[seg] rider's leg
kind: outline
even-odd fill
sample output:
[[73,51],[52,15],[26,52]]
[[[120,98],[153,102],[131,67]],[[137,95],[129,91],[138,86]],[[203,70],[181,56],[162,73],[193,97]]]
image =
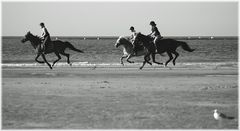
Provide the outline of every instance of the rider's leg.
[[159,40],[163,38],[161,35],[159,35],[154,38],[154,44],[156,49],[156,53],[158,51],[157,44],[159,41]]
[[133,47],[133,55],[136,55],[136,44],[135,46],[134,41],[132,41]]
[[45,49],[47,41],[47,39],[46,37],[43,41],[42,46],[42,52],[45,53]]
[[43,53],[47,52],[46,51],[46,47],[50,40],[50,37],[48,36],[44,39],[43,44]]
[[158,36],[155,37],[153,43],[154,41],[154,47],[155,45],[156,52],[158,52],[157,48],[156,43],[158,39]]

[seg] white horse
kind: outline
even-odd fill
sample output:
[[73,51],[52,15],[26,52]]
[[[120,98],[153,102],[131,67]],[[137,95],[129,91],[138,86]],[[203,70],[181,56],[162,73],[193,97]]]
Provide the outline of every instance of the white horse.
[[[143,56],[143,55],[145,56],[148,52],[148,50],[147,49],[143,47],[142,49],[137,51],[135,55],[134,56],[133,46],[131,42],[127,38],[120,36],[117,40],[115,44],[115,46],[116,48],[120,46],[124,47],[123,48],[123,55],[120,59],[120,63],[123,65],[124,65],[123,60],[123,58],[126,58],[126,61],[130,63],[134,63],[134,61],[132,61],[128,60],[132,57]],[[149,62],[150,58],[151,57],[147,57],[147,63],[151,65],[153,64]],[[155,53],[154,55],[153,62],[156,63],[155,60]],[[161,62],[160,64],[162,64]]]

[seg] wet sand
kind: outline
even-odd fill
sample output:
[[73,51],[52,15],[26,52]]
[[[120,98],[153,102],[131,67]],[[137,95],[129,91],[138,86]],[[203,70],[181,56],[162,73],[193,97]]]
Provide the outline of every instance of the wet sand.
[[[201,68],[187,69],[173,68],[170,70],[166,68],[156,69],[147,68],[143,70],[139,70],[136,68],[83,68],[58,67],[51,71],[47,68],[32,68],[28,67],[20,68],[7,67],[2,69],[2,129],[88,129],[217,129],[221,128],[230,129],[238,129],[238,74],[236,68],[227,68],[205,69]],[[213,109],[217,109],[220,111],[237,119],[229,120],[216,121],[213,117]]]

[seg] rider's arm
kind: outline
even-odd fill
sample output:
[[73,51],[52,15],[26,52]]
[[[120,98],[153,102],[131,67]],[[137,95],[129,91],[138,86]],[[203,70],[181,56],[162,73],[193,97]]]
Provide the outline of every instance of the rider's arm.
[[46,28],[43,28],[42,38],[43,36],[43,38],[47,36],[48,34],[48,32]]
[[155,31],[152,27],[151,31],[153,31],[147,36],[152,36],[155,32]]
[[146,36],[153,36],[151,35],[155,32],[151,32],[151,33]]
[[44,29],[43,27],[42,32],[41,39],[42,37],[43,39],[46,34],[45,27]]
[[134,37],[133,34],[131,34],[130,39],[131,41]]

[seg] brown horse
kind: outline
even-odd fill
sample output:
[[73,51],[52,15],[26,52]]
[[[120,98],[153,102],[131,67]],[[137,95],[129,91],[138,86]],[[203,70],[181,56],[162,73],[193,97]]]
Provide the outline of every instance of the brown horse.
[[[192,52],[196,49],[191,49],[186,42],[174,40],[175,39],[161,39],[157,41],[156,42],[156,48],[154,45],[153,42],[152,38],[148,36],[144,35],[138,32],[135,38],[134,42],[140,42],[144,43],[143,45],[148,49],[151,54],[161,54],[167,52],[168,56],[169,56],[169,60],[165,63],[165,66],[173,59],[173,65],[175,65],[175,62],[180,53],[176,52],[176,49],[180,46],[185,50],[189,52]],[[143,68],[143,67],[147,61],[145,60],[143,63],[142,67],[139,69]],[[175,56],[175,58],[174,59],[172,55],[173,53]],[[155,47],[156,49],[157,46],[157,53]],[[150,55],[149,53],[148,55]]]
[[[68,48],[74,51],[81,52],[79,53],[83,53],[84,52],[80,50],[75,48],[72,44],[66,41],[66,42],[61,41],[59,40],[51,41],[51,43],[48,43],[46,49],[46,50],[43,54],[42,51],[41,45],[42,41],[38,36],[35,36],[29,32],[24,36],[26,37],[21,40],[22,44],[23,43],[27,41],[31,41],[30,42],[35,50],[36,50],[37,54],[36,58],[34,59],[39,63],[47,63],[47,64],[51,70],[52,68],[56,62],[58,62],[61,58],[60,54],[66,56],[67,58],[67,62],[70,66],[71,64],[69,58],[70,54],[65,53],[65,49]],[[52,66],[48,63],[45,57],[45,54],[49,54],[50,53],[55,53],[58,58],[58,59],[53,62]],[[41,55],[44,61],[39,61],[38,58]]]

